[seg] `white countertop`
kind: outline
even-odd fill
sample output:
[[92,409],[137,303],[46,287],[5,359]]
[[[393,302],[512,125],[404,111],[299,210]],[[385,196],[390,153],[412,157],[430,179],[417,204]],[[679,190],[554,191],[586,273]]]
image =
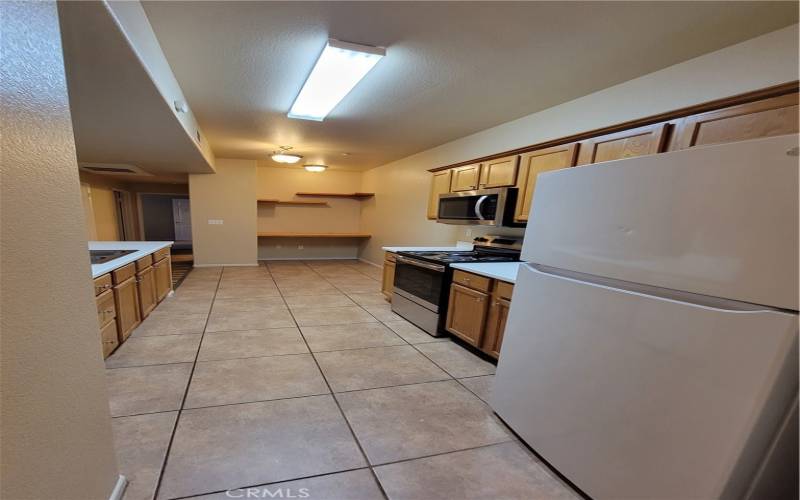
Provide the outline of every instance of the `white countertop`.
[[522,262],[485,262],[483,263],[456,263],[449,265],[453,268],[496,279],[512,283],[515,283],[518,270]]
[[456,246],[430,246],[426,247],[422,246],[414,247],[415,246],[399,247],[381,247],[385,251],[393,252],[408,251],[465,251],[474,249],[471,243],[458,242]]
[[171,246],[174,242],[170,241],[88,241],[88,250],[136,250],[135,252],[128,254],[116,259],[100,264],[91,265],[92,271],[92,279],[119,268],[163,248]]

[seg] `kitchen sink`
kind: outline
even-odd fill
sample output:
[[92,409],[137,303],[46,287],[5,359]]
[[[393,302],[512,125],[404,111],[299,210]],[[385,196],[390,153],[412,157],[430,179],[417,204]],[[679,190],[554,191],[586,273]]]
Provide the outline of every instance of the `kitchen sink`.
[[102,264],[137,251],[138,250],[90,250],[90,256],[91,264]]

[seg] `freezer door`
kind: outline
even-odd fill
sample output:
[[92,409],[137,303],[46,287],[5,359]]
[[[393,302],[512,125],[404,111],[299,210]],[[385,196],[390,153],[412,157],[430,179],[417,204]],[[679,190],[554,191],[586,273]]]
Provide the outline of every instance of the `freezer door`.
[[789,135],[633,158],[545,173],[538,176],[531,215],[525,236],[522,260],[590,274],[793,310],[798,310],[798,178],[797,135]]
[[556,276],[523,264],[519,272],[491,398],[491,406],[525,442],[592,498],[742,498],[785,415],[789,412],[798,389],[797,315],[782,312],[712,307]]

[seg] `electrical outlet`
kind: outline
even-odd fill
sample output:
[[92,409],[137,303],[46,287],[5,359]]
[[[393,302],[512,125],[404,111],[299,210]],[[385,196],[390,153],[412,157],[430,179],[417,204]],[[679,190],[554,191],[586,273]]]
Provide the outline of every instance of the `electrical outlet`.
[[208,219],[208,224],[211,225],[222,225],[224,222],[224,220],[220,219]]
[[304,245],[300,244],[302,245],[298,245],[298,250],[302,250],[304,249]]
[[469,228],[465,231],[467,239],[472,237],[472,229]]

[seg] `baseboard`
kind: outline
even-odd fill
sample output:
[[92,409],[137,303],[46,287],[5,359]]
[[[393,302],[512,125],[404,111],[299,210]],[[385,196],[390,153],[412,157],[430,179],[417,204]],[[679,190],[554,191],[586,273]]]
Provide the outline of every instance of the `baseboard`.
[[365,263],[373,266],[382,269],[383,266],[379,264],[373,262],[363,258],[359,258],[358,260]]
[[256,267],[259,265],[257,262],[252,264],[193,264],[193,267],[249,267]]
[[125,476],[120,474],[112,491],[109,497],[109,500],[122,500],[125,491],[128,483],[128,481]]
[[294,257],[289,258],[267,258],[259,259],[259,261],[299,261],[332,260],[359,260],[355,257],[320,257],[312,258]]

